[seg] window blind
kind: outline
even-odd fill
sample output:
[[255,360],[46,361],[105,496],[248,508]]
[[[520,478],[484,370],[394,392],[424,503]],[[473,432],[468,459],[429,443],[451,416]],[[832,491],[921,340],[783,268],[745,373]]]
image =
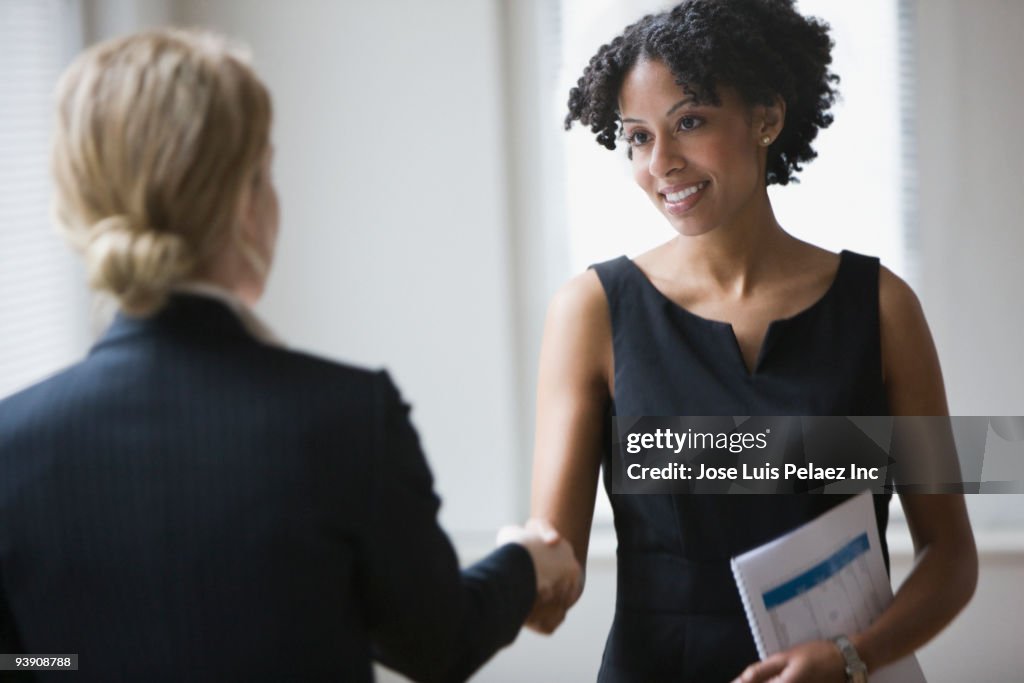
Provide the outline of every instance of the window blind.
[[52,123],[53,89],[61,70],[81,45],[81,20],[77,0],[0,0],[0,207],[0,398],[53,372],[80,356],[87,342],[87,300],[82,277],[75,260],[52,226],[49,214],[52,186],[49,176],[49,149]]

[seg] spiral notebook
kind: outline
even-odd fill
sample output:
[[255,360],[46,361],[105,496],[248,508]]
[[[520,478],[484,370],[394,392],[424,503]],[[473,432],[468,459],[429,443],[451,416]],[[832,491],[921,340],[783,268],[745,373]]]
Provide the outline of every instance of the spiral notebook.
[[[877,618],[894,597],[883,560],[871,494],[866,492],[849,499],[810,522],[781,537],[732,559],[732,569],[760,657],[764,658],[803,642],[859,632]],[[911,655],[870,674],[871,683],[925,683],[925,678],[915,657]]]

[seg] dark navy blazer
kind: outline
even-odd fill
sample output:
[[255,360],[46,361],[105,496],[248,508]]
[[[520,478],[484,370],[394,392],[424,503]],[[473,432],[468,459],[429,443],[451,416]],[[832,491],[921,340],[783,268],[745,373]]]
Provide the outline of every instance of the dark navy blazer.
[[[461,573],[450,542],[436,522],[439,500],[406,407],[386,373],[360,370],[259,342],[223,303],[198,296],[176,296],[162,312],[146,320],[120,316],[84,361],[0,403],[0,653],[79,654],[78,681],[371,681],[373,657],[417,680],[464,680],[497,649],[513,641],[534,599],[535,573],[528,553],[520,545],[506,545]],[[67,674],[39,674],[38,679],[64,681]]]

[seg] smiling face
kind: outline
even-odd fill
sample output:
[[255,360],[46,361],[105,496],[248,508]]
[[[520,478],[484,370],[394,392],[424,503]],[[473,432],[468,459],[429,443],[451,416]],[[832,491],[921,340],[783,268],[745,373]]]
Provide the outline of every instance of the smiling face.
[[627,74],[619,94],[619,103],[624,135],[630,147],[635,180],[680,234],[692,236],[704,234],[722,225],[732,225],[757,212],[762,202],[767,203],[765,174],[766,136],[774,141],[781,129],[782,103],[774,107],[747,106],[733,88],[718,87],[720,106],[700,105],[678,85],[670,69],[661,61],[641,60]]

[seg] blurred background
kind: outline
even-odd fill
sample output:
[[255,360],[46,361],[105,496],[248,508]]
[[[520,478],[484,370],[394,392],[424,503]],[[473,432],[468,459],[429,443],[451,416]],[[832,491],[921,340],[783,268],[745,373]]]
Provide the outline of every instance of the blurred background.
[[[593,52],[641,15],[672,5],[651,0],[289,0],[0,0],[0,397],[79,359],[103,327],[79,267],[50,226],[48,163],[52,89],[61,70],[84,45],[140,28],[167,24],[210,27],[247,44],[275,99],[276,178],[284,212],[277,262],[260,312],[291,346],[349,362],[389,369],[410,403],[444,501],[441,517],[466,563],[488,550],[498,526],[528,515],[536,362],[547,301],[560,284],[591,263],[645,250],[673,235],[631,180],[624,151],[607,152],[584,130],[562,131],[566,94]],[[821,157],[807,167],[799,184],[771,190],[779,221],[791,232],[825,247],[875,254],[918,291],[936,339],[953,414],[1024,415],[1024,308],[1019,304],[1024,250],[1024,138],[1017,127],[1024,100],[1018,73],[1024,65],[1024,2],[1014,0],[798,0],[799,9],[830,22],[836,44],[834,69],[842,78],[835,122],[815,143]],[[968,497],[982,561],[977,596],[955,624],[918,654],[930,681],[1022,681],[1019,621],[1024,599],[1024,499],[1006,494]],[[615,542],[605,494],[599,496],[585,595],[551,639],[527,632],[477,674],[477,681],[587,681],[595,678],[614,604]],[[890,538],[895,586],[912,567],[911,544],[895,500]],[[381,680],[403,680],[381,669]]]

